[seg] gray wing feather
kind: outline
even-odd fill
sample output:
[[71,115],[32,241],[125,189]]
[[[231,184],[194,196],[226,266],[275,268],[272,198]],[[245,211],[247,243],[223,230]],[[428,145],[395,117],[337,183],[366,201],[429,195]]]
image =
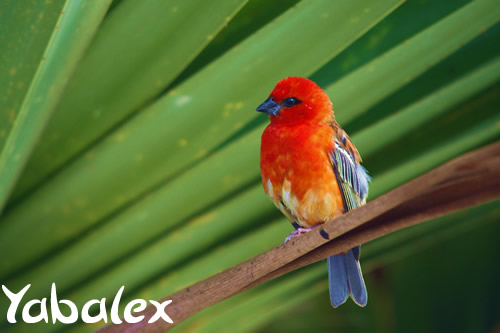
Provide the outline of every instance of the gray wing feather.
[[365,168],[359,164],[351,153],[343,148],[337,140],[335,140],[335,150],[330,153],[330,160],[338,181],[343,198],[346,211],[351,210],[362,205],[366,202],[366,198],[368,194],[368,184],[371,180]]

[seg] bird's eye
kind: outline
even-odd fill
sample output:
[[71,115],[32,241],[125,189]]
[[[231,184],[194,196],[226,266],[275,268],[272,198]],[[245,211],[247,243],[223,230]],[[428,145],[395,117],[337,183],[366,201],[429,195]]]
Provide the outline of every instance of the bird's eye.
[[282,105],[287,108],[288,108],[301,103],[302,101],[294,97],[289,97],[291,98],[287,98],[282,101]]

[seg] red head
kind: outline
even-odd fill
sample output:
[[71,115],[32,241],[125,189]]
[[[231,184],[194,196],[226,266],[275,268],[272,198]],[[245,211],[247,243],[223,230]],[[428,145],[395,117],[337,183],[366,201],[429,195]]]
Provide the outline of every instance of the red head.
[[267,113],[270,117],[271,123],[301,123],[305,122],[324,123],[331,123],[334,119],[332,105],[328,96],[320,87],[310,80],[300,77],[287,77],[277,83],[267,100],[257,108],[257,111]]

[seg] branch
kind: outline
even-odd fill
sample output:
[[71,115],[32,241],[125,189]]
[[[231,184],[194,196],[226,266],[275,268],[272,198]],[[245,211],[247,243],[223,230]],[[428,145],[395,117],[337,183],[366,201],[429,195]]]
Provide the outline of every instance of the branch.
[[[155,307],[150,307],[138,314],[145,315],[145,319],[136,324],[123,323],[119,325],[110,325],[101,332],[163,332],[175,326],[203,309],[288,272],[347,250],[355,246],[407,227],[462,209],[490,201],[500,197],[500,141],[459,157],[383,195],[361,207],[338,217],[307,233],[291,240],[285,246],[281,245],[162,299],[172,301],[167,310],[175,324],[169,324],[162,320],[147,325],[149,318],[155,314]],[[329,236],[326,240],[321,234]]]

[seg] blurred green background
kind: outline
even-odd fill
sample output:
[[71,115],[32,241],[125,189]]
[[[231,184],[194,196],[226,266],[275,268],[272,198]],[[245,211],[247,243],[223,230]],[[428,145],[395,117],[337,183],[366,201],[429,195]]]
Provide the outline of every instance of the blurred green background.
[[[59,297],[72,300],[80,308],[89,299],[106,297],[109,304],[121,285],[125,285],[123,304],[134,298],[158,299],[281,243],[292,228],[263,193],[260,181],[259,158],[260,136],[268,120],[254,111],[279,80],[287,76],[308,76],[330,94],[338,121],[354,140],[373,178],[370,200],[450,159],[500,139],[500,7],[496,0],[408,0],[340,1],[318,0],[142,0],[1,0],[0,5],[0,183],[0,282],[14,292],[32,283],[23,301],[50,296],[50,284],[55,281]],[[291,273],[207,309],[174,329],[179,332],[369,332],[497,332],[500,328],[499,204],[498,200],[394,233],[363,246],[361,261],[369,292],[369,303],[363,310],[350,302],[335,310],[329,305],[326,262],[320,262]],[[0,293],[0,330],[11,332],[90,332],[103,325],[23,324],[18,310],[16,325],[7,324],[8,299]]]

